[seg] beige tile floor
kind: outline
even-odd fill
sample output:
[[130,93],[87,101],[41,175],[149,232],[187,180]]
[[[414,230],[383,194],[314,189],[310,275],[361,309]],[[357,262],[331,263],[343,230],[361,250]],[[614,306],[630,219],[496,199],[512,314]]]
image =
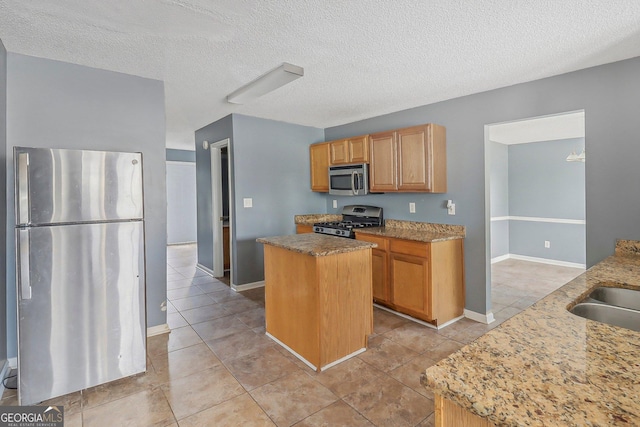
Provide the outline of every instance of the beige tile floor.
[[[496,322],[488,326],[464,319],[440,331],[436,331],[379,309],[374,309],[374,332],[367,351],[322,373],[315,373],[264,335],[264,290],[260,289],[237,293],[195,268],[195,245],[169,246],[168,253],[168,322],[172,333],[149,338],[147,373],[58,398],[46,403],[65,405],[65,426],[318,426],[433,426],[433,394],[419,384],[419,374],[425,369],[520,311],[582,271],[510,260],[492,266],[494,285],[492,293]],[[17,405],[15,391],[5,390],[0,405]]]

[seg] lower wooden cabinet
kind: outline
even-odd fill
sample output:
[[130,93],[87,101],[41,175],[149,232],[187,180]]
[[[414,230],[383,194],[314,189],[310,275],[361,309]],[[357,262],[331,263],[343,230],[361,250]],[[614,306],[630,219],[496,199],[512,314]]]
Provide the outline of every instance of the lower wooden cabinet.
[[431,298],[429,274],[429,263],[428,259],[411,255],[407,255],[394,253],[390,253],[391,277],[392,304],[399,310],[431,320]]
[[431,323],[437,326],[461,316],[464,310],[464,273],[463,240],[459,239],[427,243],[372,235],[356,232],[356,239],[376,243],[379,247],[372,250],[372,273],[374,302]]
[[435,427],[456,427],[460,426],[471,427],[495,427],[495,425],[488,420],[480,417],[461,407],[457,404],[445,398],[438,394],[435,394],[434,398],[435,408]]
[[300,224],[296,224],[296,233],[298,234],[309,233],[313,233],[313,227],[312,225]]
[[372,251],[372,277],[373,297],[374,301],[384,302],[390,300],[389,289],[386,278],[388,270],[388,263],[386,251],[373,248]]

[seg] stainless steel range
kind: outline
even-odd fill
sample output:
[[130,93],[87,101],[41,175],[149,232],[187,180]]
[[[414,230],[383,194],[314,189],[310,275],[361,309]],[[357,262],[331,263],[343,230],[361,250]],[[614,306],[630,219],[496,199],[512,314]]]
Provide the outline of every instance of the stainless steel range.
[[355,230],[366,227],[379,227],[383,225],[383,209],[380,207],[361,205],[348,205],[343,208],[342,212],[343,220],[339,222],[327,222],[315,223],[312,230],[316,233],[328,234],[342,237],[355,238]]

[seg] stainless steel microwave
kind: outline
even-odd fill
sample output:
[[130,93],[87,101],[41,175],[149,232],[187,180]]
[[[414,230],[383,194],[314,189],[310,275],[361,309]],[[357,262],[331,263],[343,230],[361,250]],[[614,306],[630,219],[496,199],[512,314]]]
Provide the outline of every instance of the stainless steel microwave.
[[368,164],[356,164],[333,166],[329,166],[329,194],[347,196],[364,195],[368,194]]

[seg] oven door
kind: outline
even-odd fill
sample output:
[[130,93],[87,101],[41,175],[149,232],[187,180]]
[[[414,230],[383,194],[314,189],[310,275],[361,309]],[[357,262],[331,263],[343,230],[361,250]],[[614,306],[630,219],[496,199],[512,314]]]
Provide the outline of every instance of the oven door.
[[363,195],[368,194],[368,164],[357,164],[359,165],[336,166],[329,167],[329,194],[346,196]]

